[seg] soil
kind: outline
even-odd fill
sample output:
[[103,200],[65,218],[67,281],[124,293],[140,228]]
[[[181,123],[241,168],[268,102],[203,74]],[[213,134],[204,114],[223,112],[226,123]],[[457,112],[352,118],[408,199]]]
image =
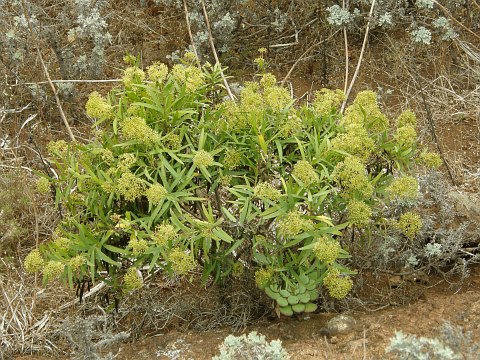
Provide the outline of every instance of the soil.
[[[423,337],[436,338],[440,337],[440,328],[447,320],[452,325],[460,327],[464,333],[471,332],[473,336],[472,343],[480,343],[480,266],[473,266],[469,277],[461,283],[453,284],[441,280],[434,284],[417,283],[406,280],[402,283],[391,282],[392,288],[409,287],[409,291],[419,291],[418,298],[414,303],[401,306],[388,306],[377,310],[344,312],[355,319],[356,324],[348,329],[344,334],[329,334],[327,322],[338,315],[337,313],[320,313],[305,315],[297,318],[261,319],[242,331],[235,333],[229,328],[207,331],[192,331],[186,332],[170,331],[141,339],[134,342],[121,344],[106,350],[114,354],[118,360],[141,359],[177,360],[184,359],[211,359],[214,355],[219,354],[218,347],[226,336],[233,333],[238,335],[255,331],[266,336],[267,340],[280,339],[293,360],[298,359],[393,359],[392,354],[387,354],[385,350],[396,331]],[[44,356],[24,356],[15,358],[19,360],[42,359],[52,359]],[[464,354],[464,359],[476,359],[468,355]]]

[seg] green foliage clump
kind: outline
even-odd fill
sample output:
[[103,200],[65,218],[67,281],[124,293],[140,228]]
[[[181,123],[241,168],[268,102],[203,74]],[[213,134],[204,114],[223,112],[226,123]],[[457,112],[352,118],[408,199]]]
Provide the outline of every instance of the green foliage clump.
[[[322,90],[313,104],[297,104],[286,89],[278,85],[273,75],[264,72],[257,81],[246,83],[238,101],[224,99],[220,67],[207,64],[197,67],[195,59],[189,58],[170,70],[159,62],[147,68],[147,74],[133,65],[124,72],[123,87],[113,90],[105,100],[94,93],[86,105],[101,130],[96,141],[87,144],[56,142],[49,145],[49,159],[55,165],[59,178],[49,180],[56,193],[56,200],[65,215],[57,230],[55,238],[27,257],[25,265],[32,271],[41,270],[43,260],[45,279],[61,276],[72,284],[87,277],[107,282],[115,289],[134,290],[142,286],[141,269],[161,269],[172,276],[184,277],[201,272],[202,282],[212,278],[218,281],[232,274],[255,274],[255,281],[275,302],[278,313],[289,314],[315,311],[319,287],[324,284],[333,298],[346,297],[352,286],[351,272],[342,262],[350,256],[342,243],[342,230],[352,224],[359,232],[383,224],[382,211],[392,200],[390,194],[402,195],[395,181],[406,173],[416,154],[416,142],[399,143],[385,115],[380,112],[374,92],[361,92],[343,116],[336,111],[344,97],[341,91]],[[401,230],[409,237],[417,230],[413,223]],[[104,111],[91,110],[96,101]]]

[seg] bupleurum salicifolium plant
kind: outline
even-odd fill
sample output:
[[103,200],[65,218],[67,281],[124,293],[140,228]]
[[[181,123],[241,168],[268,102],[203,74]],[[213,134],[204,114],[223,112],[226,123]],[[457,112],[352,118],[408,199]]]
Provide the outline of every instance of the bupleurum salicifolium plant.
[[284,349],[280,340],[273,340],[269,343],[266,339],[265,336],[254,331],[247,335],[245,334],[238,336],[230,335],[225,338],[223,343],[219,346],[220,355],[214,356],[211,360],[261,360],[286,360],[290,358],[286,350]]
[[34,35],[31,34],[23,9],[22,3],[17,0],[0,4],[1,8],[0,22],[5,25],[6,31],[0,35],[0,42],[6,50],[9,66],[17,67],[26,62],[30,54],[35,54],[34,49],[39,41],[51,47],[56,56],[62,77],[67,79],[77,76],[90,76],[97,77],[103,74],[104,58],[104,51],[111,41],[111,36],[108,32],[104,12],[108,1],[74,0],[67,0],[61,8],[44,8],[40,5],[26,1],[24,3]]
[[439,337],[435,338],[418,337],[415,335],[409,335],[399,331],[390,339],[390,343],[386,350],[387,353],[393,353],[397,359],[421,360],[428,359],[444,360],[465,359],[479,359],[480,344],[476,343],[472,340],[472,333],[463,331],[462,327],[454,326],[446,320],[441,328]]
[[97,141],[84,144],[58,141],[48,144],[48,157],[55,167],[59,179],[42,178],[37,185],[43,192],[53,187],[64,217],[50,241],[28,255],[24,262],[27,272],[43,271],[45,281],[60,277],[71,284],[88,278],[105,281],[115,289],[130,292],[142,287],[145,272],[160,268],[171,276],[195,279],[194,275],[200,272],[202,281],[230,276],[241,277],[253,273],[257,286],[273,299],[277,313],[288,314],[316,311],[319,286],[324,285],[331,297],[340,299],[348,295],[353,283],[346,261],[349,255],[342,241],[342,230],[347,229],[361,239],[370,229],[387,224],[405,240],[415,238],[422,226],[420,217],[410,208],[403,212],[386,213],[384,209],[393,202],[410,201],[418,195],[418,182],[408,171],[415,161],[423,162],[417,147],[415,114],[405,110],[392,125],[379,108],[376,94],[370,91],[360,92],[342,117],[337,110],[344,98],[342,91],[321,89],[312,103],[297,104],[289,90],[278,85],[274,74],[261,72],[243,86],[237,101],[225,99],[219,67],[208,64],[199,67],[193,54],[187,52],[182,63],[169,68],[163,63],[154,63],[144,69],[131,65],[124,70],[122,86],[105,95],[93,91],[86,104],[86,114],[96,123]]

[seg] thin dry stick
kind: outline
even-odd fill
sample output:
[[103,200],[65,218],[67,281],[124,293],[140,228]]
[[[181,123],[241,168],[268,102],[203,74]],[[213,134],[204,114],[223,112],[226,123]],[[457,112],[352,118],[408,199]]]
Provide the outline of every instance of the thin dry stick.
[[187,5],[187,0],[183,0],[183,4],[184,8],[186,22],[192,48],[196,58],[197,62],[199,62],[199,58],[198,55],[194,41],[191,29],[191,27],[189,19],[189,13]]
[[305,51],[295,62],[290,69],[284,78],[281,82],[282,87],[289,78],[296,67],[305,56],[316,47],[331,39],[338,31],[338,29],[336,32],[331,35],[327,38],[320,41],[312,45],[307,49]]
[[[79,79],[70,79],[68,80],[51,80],[52,83],[98,83],[119,82],[123,81],[121,80],[123,79],[105,79],[101,80],[101,79],[97,80],[87,79],[83,80]],[[22,83],[7,85],[10,87],[26,86],[35,85],[50,84],[50,82],[48,81],[44,81],[40,82],[36,82]]]
[[367,42],[370,26],[372,16],[376,1],[377,0],[373,0],[369,14],[369,18],[367,23],[366,30],[358,62],[353,76],[347,91],[345,93],[345,99],[343,103],[342,102],[341,112],[343,115],[347,101],[359,72]]
[[209,20],[208,15],[206,9],[204,0],[201,0],[201,2],[205,19],[207,27],[209,38],[210,45],[217,65],[219,66],[220,73],[222,77],[224,85],[228,94],[231,99],[231,100],[235,101],[235,98],[231,90],[225,77],[222,69],[221,68],[220,62],[216,51],[212,34]]
[[[43,70],[46,77],[54,94],[59,111],[62,119],[66,127],[69,136],[72,141],[75,141],[75,136],[74,136],[66,117],[62,107],[60,99],[59,99],[57,91],[50,77],[48,70],[44,61],[38,45],[40,39],[36,38],[37,46],[36,48],[38,56],[42,65]],[[36,37],[33,31],[31,24],[30,19],[27,13],[24,0],[20,3],[22,4],[22,9],[26,20],[28,25],[29,31],[32,36]]]
[[[348,46],[348,38],[346,26],[343,26],[343,30],[345,49],[345,74],[344,89],[344,93],[346,93],[347,89],[348,80],[349,74],[349,65]],[[349,5],[347,4],[346,4],[345,0],[343,0],[343,7],[344,9]]]
[[[438,2],[439,1],[434,0],[434,2],[444,13],[446,15],[452,20],[459,26],[474,36],[478,39],[480,39],[480,36],[478,35],[470,29],[457,20],[450,12],[450,11]],[[476,4],[477,6],[479,5],[477,4]]]

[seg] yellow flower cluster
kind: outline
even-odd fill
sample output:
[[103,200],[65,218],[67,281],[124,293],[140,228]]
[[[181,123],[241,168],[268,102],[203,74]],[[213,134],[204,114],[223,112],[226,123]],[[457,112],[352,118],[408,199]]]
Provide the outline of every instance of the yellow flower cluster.
[[412,201],[417,199],[419,194],[419,186],[418,182],[414,177],[410,176],[403,176],[394,179],[389,186],[385,189],[387,193],[390,197],[394,197],[403,200],[408,200]]
[[85,264],[86,260],[85,256],[83,255],[78,255],[76,256],[71,258],[68,263],[72,270],[78,270],[81,266]]
[[129,106],[126,112],[126,115],[129,116],[137,116],[141,117],[144,116],[145,112],[145,108],[141,106],[136,104],[133,104]]
[[144,71],[137,67],[133,66],[134,67],[129,67],[125,69],[123,73],[122,82],[123,82],[125,87],[128,88],[132,87],[132,85],[137,84],[141,84],[145,79],[145,75]]
[[156,62],[155,63],[148,67],[147,68],[147,73],[149,80],[159,83],[163,82],[166,78],[168,74],[168,67],[164,63]]
[[109,165],[112,165],[114,162],[115,161],[114,156],[111,150],[102,148],[101,153],[100,151],[102,161]]
[[257,270],[256,269],[254,276],[256,285],[262,290],[266,288],[269,284],[273,277],[274,273],[272,269],[268,269],[262,268]]
[[184,85],[187,93],[193,93],[205,84],[205,75],[200,68],[192,65],[186,66],[182,64],[178,64],[173,66],[171,73],[174,79],[181,84]]
[[131,267],[127,269],[126,273],[123,278],[123,289],[124,293],[127,293],[137,289],[140,289],[143,285],[143,280],[141,274],[137,268],[135,267]]
[[413,126],[409,125],[407,125],[397,128],[395,135],[394,133],[394,138],[399,145],[403,147],[409,148],[413,146],[417,141],[417,134],[416,130]]
[[165,187],[157,183],[149,187],[146,192],[146,196],[150,203],[154,205],[157,205],[167,196],[168,192],[165,188]]
[[50,190],[50,183],[47,177],[41,177],[37,179],[36,183],[36,187],[37,191],[41,194],[45,194],[49,192]]
[[227,148],[224,155],[223,164],[224,165],[226,169],[231,170],[235,169],[237,167],[241,164],[242,156],[242,155],[239,151],[229,148]]
[[304,160],[299,160],[295,165],[293,169],[292,174],[294,176],[302,182],[305,187],[308,187],[318,182],[319,180],[319,176],[315,171],[313,167],[308,161]]
[[101,120],[111,119],[113,115],[113,107],[97,92],[95,91],[90,94],[85,106],[86,112],[89,117]]
[[224,187],[229,187],[233,178],[231,175],[224,175],[220,177],[219,184]]
[[214,159],[212,155],[206,151],[204,150],[199,150],[195,155],[193,158],[193,163],[198,167],[208,167],[214,164]]
[[325,115],[330,113],[333,109],[337,109],[341,105],[345,98],[345,94],[340,89],[332,90],[324,88],[315,92],[315,99],[312,105],[315,112],[321,115]]
[[388,129],[389,125],[389,122],[387,118],[381,111],[378,106],[376,95],[374,92],[368,90],[366,91],[359,92],[355,100],[346,110],[342,121],[345,126],[352,124],[362,124],[369,132],[376,133],[382,132]]
[[254,114],[260,112],[264,109],[265,105],[264,106],[264,101],[259,84],[254,82],[245,82],[245,85],[241,92],[240,108],[240,112],[249,114],[250,113]]
[[25,257],[24,264],[25,270],[29,273],[34,273],[43,269],[44,265],[44,261],[42,256],[39,250],[37,249],[36,249],[32,251]]
[[54,245],[58,248],[58,249],[66,251],[69,250],[72,244],[72,241],[69,239],[65,237],[58,237],[53,240]]
[[43,274],[45,279],[50,280],[59,278],[62,274],[64,270],[65,266],[59,261],[48,261],[43,269]]
[[254,190],[254,197],[271,200],[271,201],[275,202],[279,201],[278,200],[281,196],[281,192],[277,189],[271,184],[266,182],[263,182],[256,185],[253,190]]
[[365,198],[371,197],[373,193],[373,187],[368,179],[365,167],[361,160],[354,156],[348,156],[344,161],[337,164],[332,175],[333,179],[343,190],[343,194],[348,197],[355,191]]
[[50,141],[47,146],[47,150],[50,156],[57,156],[61,158],[65,158],[67,156],[69,148],[67,143],[63,140],[60,140],[56,141]]
[[169,255],[169,260],[171,264],[173,271],[178,275],[184,275],[196,268],[196,263],[192,256],[189,255],[180,249],[178,248],[174,248]]
[[116,189],[119,193],[121,195],[128,201],[133,201],[143,195],[145,190],[145,184],[141,179],[136,177],[133,173],[129,172],[124,172],[117,182]]
[[278,230],[281,235],[286,238],[292,237],[302,232],[311,230],[315,227],[313,221],[309,219],[305,219],[301,213],[297,211],[291,211],[280,220],[278,224]]
[[291,110],[287,118],[282,124],[279,131],[279,136],[282,138],[286,138],[299,133],[303,130],[304,126],[304,122],[301,117],[298,116],[294,114],[291,114]]
[[327,274],[323,280],[323,284],[327,289],[330,296],[337,299],[341,299],[346,297],[353,287],[353,283],[350,277],[342,276],[341,275],[339,270],[335,268],[330,268]]
[[375,143],[373,139],[369,137],[368,133],[364,126],[360,124],[350,124],[347,128],[346,133],[339,135],[333,139],[331,143],[332,147],[332,150],[337,150],[349,153],[349,154],[354,155],[361,159],[362,161],[366,161],[368,159],[375,149]]
[[368,206],[365,202],[354,199],[349,202],[347,206],[348,214],[348,220],[350,224],[359,228],[363,228],[367,226],[371,219],[372,214],[372,210],[370,206]]
[[119,156],[119,161],[117,166],[118,168],[121,172],[125,172],[127,171],[135,165],[137,161],[137,158],[135,154],[131,153],[124,153]]
[[263,74],[260,81],[260,85],[264,88],[270,88],[276,86],[277,81],[276,76],[270,73],[266,73],[264,74]]
[[318,259],[325,264],[329,265],[335,261],[338,257],[340,255],[341,247],[339,242],[333,239],[331,239],[325,236],[321,236],[323,237],[318,238],[314,248],[313,247],[313,252]]
[[178,236],[177,231],[174,226],[173,226],[169,224],[164,224],[160,225],[157,225],[153,234],[152,238],[156,243],[157,245],[162,246],[167,245],[168,241],[172,241],[176,239]]
[[412,212],[406,212],[400,216],[400,218],[395,225],[407,238],[412,239],[419,233],[423,225],[420,215]]
[[182,140],[180,136],[174,133],[168,133],[163,139],[163,143],[165,147],[165,148],[173,150],[179,150],[182,145]]
[[279,112],[286,108],[292,100],[290,93],[287,89],[282,87],[276,86],[272,86],[264,89],[263,96],[265,105],[269,108],[275,112]]
[[429,168],[434,169],[438,169],[443,163],[443,161],[441,157],[438,153],[434,152],[427,152],[425,151],[420,154],[417,160],[419,163]]
[[409,125],[415,128],[417,125],[417,119],[415,114],[410,110],[406,110],[400,114],[396,120],[396,123],[397,127],[401,127]]
[[121,124],[122,134],[126,140],[136,140],[143,144],[148,145],[154,145],[160,141],[160,135],[146,123],[145,119],[136,116],[132,116],[123,120]]
[[132,234],[129,241],[128,246],[131,249],[134,256],[138,256],[142,254],[148,249],[148,245],[147,241],[143,239],[139,239],[134,235]]

